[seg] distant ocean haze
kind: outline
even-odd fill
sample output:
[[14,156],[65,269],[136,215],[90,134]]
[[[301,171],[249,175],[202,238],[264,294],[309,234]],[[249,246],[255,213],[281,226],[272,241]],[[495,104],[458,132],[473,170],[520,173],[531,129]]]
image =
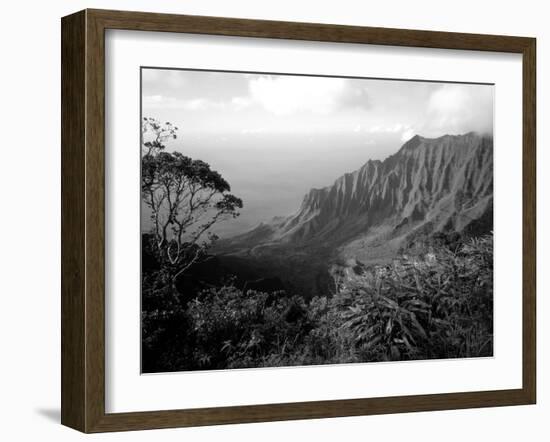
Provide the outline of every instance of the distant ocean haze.
[[[218,171],[230,184],[232,193],[243,200],[243,207],[238,218],[219,223],[212,231],[223,239],[246,232],[263,222],[267,222],[276,216],[286,216],[298,211],[303,199],[310,189],[328,187],[340,176],[359,168],[370,159],[383,159],[388,156],[388,152],[396,152],[403,143],[394,134],[383,134],[375,137],[351,131],[331,134],[293,133],[243,133],[185,134],[166,143],[166,152],[178,151],[189,157],[207,162],[213,170]],[[142,231],[148,231],[151,223],[149,210],[143,206],[142,215]]]

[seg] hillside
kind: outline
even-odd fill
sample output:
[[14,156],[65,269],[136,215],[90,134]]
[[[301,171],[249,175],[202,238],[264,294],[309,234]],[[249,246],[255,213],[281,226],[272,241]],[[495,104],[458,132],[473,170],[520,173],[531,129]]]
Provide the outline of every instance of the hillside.
[[[332,185],[319,189],[312,189],[305,196],[300,208],[292,216],[276,218],[267,223],[263,223],[249,232],[221,242],[217,247],[217,254],[228,257],[238,257],[242,261],[254,260],[256,265],[281,271],[296,283],[292,273],[297,273],[300,280],[318,280],[322,271],[337,262],[345,266],[386,262],[396,256],[399,250],[406,249],[438,232],[453,232],[479,234],[492,230],[493,179],[493,139],[473,133],[456,136],[448,135],[433,139],[416,136],[409,140],[393,155],[382,161],[367,161],[361,168],[338,178]],[[302,264],[309,269],[295,269]]]

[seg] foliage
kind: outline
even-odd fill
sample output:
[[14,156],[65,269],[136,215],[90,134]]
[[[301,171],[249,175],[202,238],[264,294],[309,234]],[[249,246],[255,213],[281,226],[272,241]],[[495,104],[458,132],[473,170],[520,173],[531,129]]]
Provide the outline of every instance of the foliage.
[[333,300],[345,322],[341,325],[354,336],[356,349],[368,360],[391,360],[468,357],[492,355],[493,335],[493,260],[492,236],[477,239],[471,239],[454,252],[448,248],[439,248],[436,253],[429,253],[422,257],[403,257],[389,265],[377,268],[374,273],[354,282]]
[[200,160],[194,160],[178,152],[169,153],[165,151],[165,140],[177,138],[178,128],[167,122],[163,124],[152,118],[144,118],[142,122],[142,200],[150,214],[150,246],[158,262],[171,273],[172,282],[206,254],[206,250],[216,237],[210,230],[216,223],[239,216],[238,209],[242,208],[242,200],[229,193],[231,185],[216,171],[212,170],[208,164]]
[[142,236],[142,330],[144,371],[156,367],[162,369],[187,363],[191,356],[188,344],[180,346],[180,342],[189,342],[190,326],[186,308],[189,297],[178,291],[177,282],[192,267],[208,256],[207,250],[217,238],[210,230],[215,224],[238,216],[243,201],[230,193],[230,184],[216,171],[211,169],[210,165],[200,160],[194,160],[178,152],[165,152],[167,142],[177,138],[178,127],[168,122],[162,123],[152,118],[142,118],[141,190],[143,207],[150,216],[149,231]]
[[[493,350],[493,259],[492,236],[463,241],[460,246],[432,248],[428,253],[400,257],[390,264],[373,267],[344,285],[331,297],[316,297],[308,302],[299,296],[278,292],[269,294],[256,291],[243,291],[230,282],[223,286],[206,289],[195,299],[188,303],[180,303],[176,293],[163,311],[153,301],[157,292],[170,289],[161,283],[155,287],[153,280],[144,283],[149,301],[144,307],[144,371],[168,371],[299,365],[417,359],[490,356]],[[156,315],[157,321],[152,323],[148,318]],[[156,278],[163,278],[160,271]]]

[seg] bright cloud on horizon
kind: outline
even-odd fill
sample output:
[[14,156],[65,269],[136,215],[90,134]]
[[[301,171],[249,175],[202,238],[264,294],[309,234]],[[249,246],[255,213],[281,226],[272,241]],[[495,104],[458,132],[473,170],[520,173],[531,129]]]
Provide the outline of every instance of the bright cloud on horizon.
[[311,136],[333,133],[348,133],[371,141],[382,138],[402,143],[416,134],[430,137],[474,131],[491,134],[493,123],[493,87],[484,85],[453,84],[325,77],[204,72],[147,69],[143,71],[143,113],[174,122],[191,133],[204,133],[251,134],[304,133]]
[[237,96],[224,100],[216,100],[203,98],[179,99],[159,94],[151,95],[144,95],[143,102],[147,108],[157,109],[162,107],[199,110],[224,109],[228,111],[239,111],[254,105],[259,106],[268,112],[278,115],[290,115],[302,112],[317,114],[329,114],[344,109],[352,109],[357,111],[368,110],[369,106],[368,90],[364,87],[356,87],[350,84],[350,80],[338,78],[286,76],[264,75],[254,76],[248,75],[248,86],[249,96]]
[[353,107],[357,110],[366,110],[369,104],[367,89],[351,86],[349,80],[340,78],[290,76],[261,76],[249,79],[249,88],[252,100],[261,105],[264,109],[277,115],[287,115],[302,112],[317,114],[329,114],[347,107]]
[[462,133],[472,131],[487,134],[493,134],[493,107],[494,103],[493,88],[480,86],[462,87],[452,84],[446,84],[433,92],[428,102],[426,123],[423,128],[427,134],[437,136],[442,127],[452,133]]
[[238,111],[250,106],[251,102],[249,98],[243,97],[234,97],[230,100],[226,101],[198,98],[184,100],[160,95],[147,95],[143,97],[143,106],[147,109],[178,109],[192,111],[215,110]]

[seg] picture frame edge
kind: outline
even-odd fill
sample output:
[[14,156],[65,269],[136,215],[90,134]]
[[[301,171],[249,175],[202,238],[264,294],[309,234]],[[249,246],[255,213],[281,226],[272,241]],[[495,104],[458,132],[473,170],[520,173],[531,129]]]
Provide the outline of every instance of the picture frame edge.
[[81,11],[61,19],[61,22],[61,166],[61,362],[61,424],[85,432],[86,403],[85,390],[85,292],[84,284],[85,278],[84,222],[85,214],[84,194],[85,108],[85,12]]

